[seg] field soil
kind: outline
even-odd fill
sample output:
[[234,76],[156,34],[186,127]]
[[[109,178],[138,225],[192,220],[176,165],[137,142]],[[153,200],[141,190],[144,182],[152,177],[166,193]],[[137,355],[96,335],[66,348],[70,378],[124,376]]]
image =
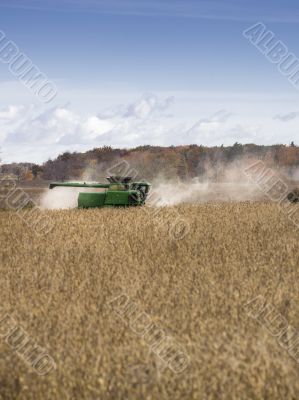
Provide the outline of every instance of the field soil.
[[[228,203],[184,205],[174,207],[152,208],[45,211],[36,216],[27,211],[0,211],[1,246],[0,251],[0,353],[0,399],[97,399],[102,400],[139,399],[299,399],[298,340],[292,351],[288,345],[290,331],[297,337],[299,330],[299,264],[298,231],[281,206],[265,202]],[[166,362],[146,335],[146,324],[139,319],[138,328],[133,319],[140,315],[171,339],[181,350],[185,363],[180,369],[178,363]],[[11,340],[15,326],[33,343],[42,347],[55,363],[44,376],[38,373],[38,366],[26,358],[21,351],[21,339]],[[279,326],[268,328],[274,314],[288,330],[284,339],[278,335]],[[255,299],[272,312],[272,317],[258,318]],[[7,326],[7,319],[15,321],[12,327]]]

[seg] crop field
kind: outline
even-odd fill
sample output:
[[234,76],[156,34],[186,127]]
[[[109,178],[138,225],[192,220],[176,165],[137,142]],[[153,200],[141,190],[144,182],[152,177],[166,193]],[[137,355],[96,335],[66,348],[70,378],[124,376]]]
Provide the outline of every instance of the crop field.
[[1,247],[0,252],[0,285],[1,289],[0,316],[0,399],[97,399],[101,400],[142,399],[297,399],[299,395],[299,271],[298,231],[280,205],[263,201],[196,204],[184,204],[174,207],[152,208],[42,211],[43,229],[38,231],[29,210],[0,212]]

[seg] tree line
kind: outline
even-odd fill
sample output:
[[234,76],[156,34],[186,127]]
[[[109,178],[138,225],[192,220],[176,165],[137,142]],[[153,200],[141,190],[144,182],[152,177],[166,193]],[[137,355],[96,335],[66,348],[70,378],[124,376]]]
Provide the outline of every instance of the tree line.
[[20,180],[67,180],[71,179],[98,180],[107,175],[107,171],[112,170],[114,166],[124,161],[137,173],[139,179],[146,179],[151,180],[158,176],[162,176],[167,179],[177,178],[184,180],[209,175],[210,179],[216,179],[223,168],[241,160],[248,163],[257,160],[262,160],[270,167],[280,168],[290,177],[299,166],[299,147],[292,142],[289,146],[283,145],[261,146],[262,145],[236,143],[232,146],[223,146],[207,147],[194,144],[185,146],[175,146],[165,147],[144,145],[131,149],[120,149],[107,146],[92,149],[86,152],[65,152],[54,159],[50,159],[41,165],[30,163],[21,163],[5,164],[1,166],[1,172],[15,175]]

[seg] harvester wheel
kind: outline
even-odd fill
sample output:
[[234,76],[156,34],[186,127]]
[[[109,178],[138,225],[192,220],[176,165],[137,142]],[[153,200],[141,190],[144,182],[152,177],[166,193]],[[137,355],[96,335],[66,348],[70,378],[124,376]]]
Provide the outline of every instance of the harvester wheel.
[[142,190],[138,193],[140,193],[140,199],[142,203],[145,201],[146,195]]

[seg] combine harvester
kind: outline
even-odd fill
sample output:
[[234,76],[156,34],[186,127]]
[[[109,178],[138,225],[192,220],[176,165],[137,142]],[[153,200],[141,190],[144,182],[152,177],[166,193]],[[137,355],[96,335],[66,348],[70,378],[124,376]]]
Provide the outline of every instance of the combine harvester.
[[146,182],[133,182],[131,177],[110,176],[107,179],[109,183],[87,183],[55,182],[50,184],[49,189],[52,189],[56,187],[89,188],[100,189],[106,189],[102,192],[97,192],[93,193],[89,192],[85,192],[79,193],[78,202],[78,207],[83,208],[117,207],[124,206],[139,206],[144,205],[150,189],[150,184]]

